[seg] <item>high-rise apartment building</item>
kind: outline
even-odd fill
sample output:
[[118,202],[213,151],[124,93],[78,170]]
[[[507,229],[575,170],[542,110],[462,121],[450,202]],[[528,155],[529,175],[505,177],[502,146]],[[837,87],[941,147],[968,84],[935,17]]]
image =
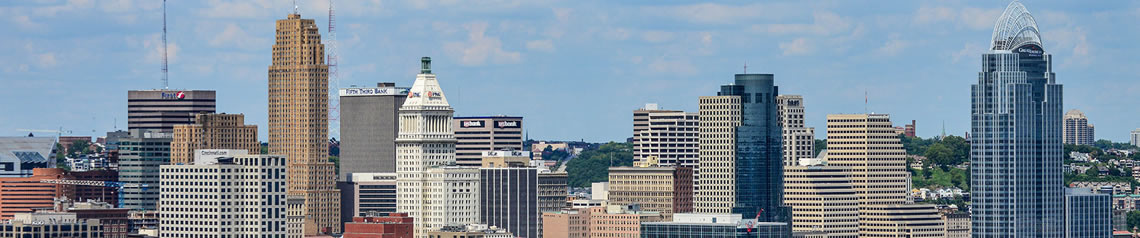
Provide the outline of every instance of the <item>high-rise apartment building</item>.
[[656,104],[646,104],[644,108],[633,111],[633,157],[635,161],[643,162],[651,157],[656,159],[660,164],[686,167],[697,168],[699,155],[698,148],[699,134],[698,129],[700,116],[696,113],[689,113],[677,110],[660,110]]
[[481,166],[482,153],[488,151],[523,151],[522,117],[500,116],[486,116],[484,117],[455,117],[453,125],[456,140],[455,151],[455,164],[463,166]]
[[693,169],[688,167],[650,167],[610,167],[608,177],[609,190],[608,194],[609,204],[621,206],[639,205],[641,210],[659,212],[667,219],[671,219],[673,213],[688,213],[693,211],[693,185],[692,181]]
[[475,167],[448,166],[456,163],[456,142],[453,124],[453,110],[430,67],[430,58],[423,56],[421,71],[417,76],[405,102],[400,109],[399,133],[396,141],[397,155],[396,159],[397,187],[397,211],[415,217],[415,232],[417,237],[426,238],[428,231],[437,230],[448,224],[465,224],[478,223],[479,215],[479,170]]
[[858,201],[860,237],[891,237],[895,235],[903,235],[907,237],[942,237],[946,235],[944,223],[936,208],[928,204],[913,204],[913,199],[909,197],[910,187],[910,175],[906,166],[906,152],[887,114],[839,114],[827,116],[827,154],[826,161],[829,166],[850,167],[850,176]]
[[741,96],[700,96],[699,101],[699,168],[703,174],[698,179],[697,191],[695,195],[695,211],[699,213],[730,213],[736,198],[735,182],[736,140],[736,131],[741,122]]
[[1013,1],[998,18],[992,37],[990,50],[982,55],[982,68],[976,84],[972,85],[972,98],[970,143],[972,236],[976,238],[1007,237],[1063,237],[1063,205],[1064,197],[1062,171],[1062,124],[1063,92],[1062,85],[1056,83],[1055,74],[1051,71],[1052,56],[1044,51],[1036,21],[1019,1]]
[[405,87],[395,87],[395,83],[378,83],[376,87],[358,87],[343,88],[339,90],[340,100],[340,162],[339,181],[344,181],[350,179],[352,173],[395,173],[395,139],[397,135],[398,119],[398,110],[403,104],[409,89]]
[[193,162],[195,150],[202,149],[238,149],[247,150],[249,154],[260,154],[260,144],[257,138],[258,134],[256,125],[244,125],[244,114],[214,114],[195,114],[195,123],[174,125],[173,139],[170,146],[171,154],[170,163],[175,164],[189,164]]
[[851,180],[851,168],[843,166],[829,166],[817,163],[806,163],[784,168],[784,200],[786,205],[794,208],[792,212],[792,232],[821,232],[832,238],[856,238],[859,234],[859,221],[858,198]]
[[519,237],[540,237],[541,215],[538,205],[538,169],[533,167],[484,167],[479,169],[480,175],[480,222],[492,226],[496,226],[504,229]]
[[1133,146],[1137,146],[1140,147],[1140,129],[1136,129],[1136,130],[1131,131],[1130,136],[1130,142]]
[[338,182],[338,187],[341,191],[342,196],[341,199],[341,219],[345,221],[351,221],[355,217],[359,217],[370,216],[376,214],[391,213],[395,213],[397,209],[396,190],[396,173],[353,173],[351,178],[347,181],[343,182]]
[[130,90],[127,96],[127,107],[128,131],[138,129],[145,131],[172,132],[174,125],[194,123],[196,113],[214,113],[216,109],[216,91],[210,90]]
[[288,193],[304,200],[303,215],[305,220],[303,230],[307,236],[324,231],[338,234],[341,226],[339,192],[334,185],[337,177],[334,164],[328,161],[328,66],[324,61],[324,48],[318,28],[313,19],[303,19],[295,12],[285,19],[277,20],[275,43],[272,48],[272,63],[268,68],[268,113],[269,129],[268,153],[276,155],[284,155],[289,162]]
[[160,234],[164,237],[286,237],[286,161],[285,157],[266,155],[243,155],[235,157],[218,158],[215,163],[161,165]]
[[1095,141],[1095,130],[1093,124],[1089,123],[1088,118],[1080,110],[1072,109],[1065,114],[1063,118],[1063,144],[1088,145],[1092,145]]
[[1111,194],[1098,194],[1087,188],[1066,188],[1064,213],[1065,221],[1065,238],[1081,238],[1108,237],[1112,236],[1112,205],[1113,203]]
[[783,150],[784,166],[796,166],[800,158],[814,158],[814,128],[805,127],[805,109],[803,97],[799,95],[780,95],[776,97],[780,121],[783,132]]
[[123,201],[123,207],[132,209],[151,210],[156,210],[159,197],[160,166],[169,164],[172,134],[168,132],[159,132],[152,130],[136,129],[131,131],[131,137],[119,140],[119,182],[138,185],[138,186],[125,186],[119,195]]

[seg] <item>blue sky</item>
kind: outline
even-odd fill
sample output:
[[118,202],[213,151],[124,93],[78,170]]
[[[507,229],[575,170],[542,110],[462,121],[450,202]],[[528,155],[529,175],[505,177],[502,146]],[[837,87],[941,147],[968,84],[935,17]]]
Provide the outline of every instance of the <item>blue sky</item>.
[[[782,93],[804,95],[808,125],[823,129],[826,114],[864,112],[864,92],[869,93],[869,111],[890,114],[897,125],[917,119],[920,137],[939,135],[943,121],[948,133],[960,135],[969,129],[969,86],[976,81],[981,55],[988,46],[993,23],[1008,2],[1002,1],[733,1],[702,3],[679,1],[548,1],[544,0],[460,1],[337,1],[337,17],[342,86],[394,82],[405,87],[413,83],[420,57],[428,55],[457,116],[504,115],[523,116],[531,138],[620,142],[631,135],[631,111],[651,102],[666,108],[696,111],[697,96],[712,95],[747,64],[749,73],[774,73]],[[71,130],[75,135],[95,135],[126,126],[126,90],[161,88],[161,2],[156,0],[40,1],[0,1],[0,22],[7,27],[0,44],[0,135],[22,135],[18,128]],[[1140,89],[1136,40],[1140,34],[1140,1],[1024,1],[1043,32],[1046,51],[1054,55],[1054,70],[1065,91],[1065,109],[1082,109],[1096,127],[1098,138],[1127,141],[1128,131],[1140,127],[1140,110],[1135,109]],[[262,140],[266,139],[266,80],[275,21],[293,10],[290,0],[173,0],[168,3],[171,88],[218,90],[218,111],[245,114],[247,123],[259,125]],[[328,0],[300,2],[302,18],[315,18],[325,34]]]

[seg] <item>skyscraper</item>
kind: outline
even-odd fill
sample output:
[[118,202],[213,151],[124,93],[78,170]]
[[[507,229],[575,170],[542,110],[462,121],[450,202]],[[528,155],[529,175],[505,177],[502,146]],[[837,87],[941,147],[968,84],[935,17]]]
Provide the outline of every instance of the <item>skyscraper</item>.
[[244,125],[244,114],[206,114],[195,114],[193,124],[174,125],[173,141],[170,146],[171,152],[170,164],[191,164],[196,150],[201,149],[240,149],[247,150],[249,154],[259,154],[261,146],[257,139],[258,134],[256,125]]
[[696,189],[694,209],[698,213],[730,213],[735,200],[736,190],[735,191],[736,132],[741,120],[740,110],[741,106],[741,96],[723,95],[721,96],[699,96],[699,156],[698,165],[701,172]]
[[1094,124],[1089,123],[1087,117],[1079,110],[1073,109],[1064,114],[1063,125],[1063,144],[1088,145],[1092,145],[1095,141]]
[[351,179],[351,173],[395,173],[395,139],[397,135],[398,119],[398,110],[403,104],[409,89],[405,87],[395,87],[395,83],[378,83],[376,88],[344,88],[339,90],[340,100],[340,162],[339,181],[345,181]]
[[1136,130],[1131,131],[1130,136],[1130,143],[1134,146],[1140,146],[1140,129],[1136,129]]
[[479,170],[474,167],[455,167],[456,142],[453,124],[453,110],[430,67],[430,57],[421,58],[422,68],[409,92],[404,104],[399,110],[399,133],[396,140],[397,211],[415,218],[415,232],[417,237],[426,238],[428,231],[440,229],[445,225],[478,223],[479,215],[478,205],[479,195]]
[[161,217],[159,226],[164,237],[284,237],[286,234],[285,159],[279,156],[261,155],[242,155],[234,157],[219,158],[213,162],[161,166]]
[[735,201],[731,212],[750,217],[758,213],[759,222],[776,222],[791,223],[791,209],[783,204],[783,167],[782,138],[783,132],[780,125],[776,98],[779,93],[772,74],[736,74],[734,84],[722,86],[718,96],[738,96],[740,100],[740,124],[735,131],[735,160],[733,164],[735,177]]
[[302,19],[298,13],[288,14],[288,18],[276,21],[276,42],[272,49],[272,64],[268,68],[268,76],[269,154],[286,156],[289,171],[287,188],[291,198],[303,198],[304,234],[309,235],[324,231],[338,234],[341,227],[339,193],[335,186],[336,176],[334,163],[328,162],[328,66],[324,61],[324,49],[318,29],[313,19]]
[[479,169],[480,175],[480,222],[502,228],[519,237],[540,237],[541,215],[538,200],[538,169],[534,167],[520,167],[505,166],[501,167],[483,167]]
[[214,113],[216,109],[216,92],[212,90],[130,90],[128,94],[127,102],[128,108],[128,130],[139,129],[147,131],[172,132],[174,125],[194,123],[196,113]]
[[522,132],[523,118],[510,116],[482,116],[480,117],[455,117],[453,125],[457,142],[455,158],[457,165],[468,166],[481,166],[483,152],[494,151],[523,151],[523,139]]
[[160,133],[155,130],[141,129],[132,129],[130,138],[121,139],[119,147],[119,182],[140,185],[138,186],[125,186],[120,195],[125,208],[148,210],[156,210],[159,198],[160,166],[169,164],[170,159],[171,133]]
[[634,161],[643,162],[651,157],[656,157],[657,161],[663,165],[681,166],[685,167],[696,168],[698,164],[698,123],[699,115],[695,113],[689,113],[677,110],[660,110],[656,104],[648,104],[643,108],[633,111],[633,151]]
[[1062,180],[1062,85],[1055,83],[1055,75],[1051,70],[1052,57],[1044,51],[1037,25],[1034,19],[1020,2],[1013,1],[998,19],[993,32],[990,50],[982,55],[982,68],[976,84],[972,85],[972,127],[970,135],[971,155],[970,160],[971,166],[972,236],[976,238],[1005,237],[1061,237],[1063,233],[1063,220],[1064,194]]
[[802,95],[778,95],[777,102],[780,121],[783,132],[783,146],[784,166],[795,166],[800,158],[814,158],[814,128],[809,128],[805,127],[805,108]]

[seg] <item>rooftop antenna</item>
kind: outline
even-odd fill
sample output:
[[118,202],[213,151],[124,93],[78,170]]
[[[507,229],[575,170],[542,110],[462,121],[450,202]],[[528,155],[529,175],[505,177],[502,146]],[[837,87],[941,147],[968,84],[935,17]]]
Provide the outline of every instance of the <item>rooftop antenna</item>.
[[338,63],[339,59],[338,52],[335,15],[333,0],[329,1],[328,25],[327,29],[329,36],[327,43],[328,49],[327,54],[328,75],[328,99],[329,105],[328,109],[329,127],[329,135],[333,137],[339,137],[339,133],[340,129],[338,120],[339,116],[339,70]]
[[747,63],[745,60],[744,65],[743,69],[744,67],[744,74],[747,74]]
[[162,70],[163,76],[162,81],[163,79],[163,89],[169,89],[168,84],[168,61],[167,36],[166,13],[166,0],[163,0],[163,32],[162,39],[163,47]]
[[864,113],[867,114],[869,105],[869,97],[868,92],[865,88],[865,106]]
[[299,14],[299,8],[297,2],[297,0],[293,0],[294,10],[293,14]]

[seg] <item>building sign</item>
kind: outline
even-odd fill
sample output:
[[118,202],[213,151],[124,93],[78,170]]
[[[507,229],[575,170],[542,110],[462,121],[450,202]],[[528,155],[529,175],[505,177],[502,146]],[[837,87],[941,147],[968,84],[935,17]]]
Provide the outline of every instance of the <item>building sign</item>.
[[521,121],[496,121],[495,124],[495,128],[520,128]]
[[183,91],[180,91],[176,92],[161,92],[159,96],[163,99],[180,100],[185,99],[186,95]]
[[229,157],[233,157],[239,155],[247,155],[249,151],[245,150],[219,149],[200,149],[195,151],[193,164],[200,165],[217,164],[219,158]]
[[484,126],[484,121],[461,121],[461,127],[464,128],[483,128]]
[[498,151],[482,151],[482,157],[530,157],[532,152],[526,151],[501,150],[500,150]]
[[409,88],[404,88],[387,87],[383,88],[351,88],[339,89],[339,96],[367,96],[390,95],[397,95],[408,94]]
[[1031,45],[1027,45],[1017,48],[1014,52],[1025,55],[1027,55],[1035,57],[1039,57],[1043,54],[1043,50],[1038,46],[1030,44]]

